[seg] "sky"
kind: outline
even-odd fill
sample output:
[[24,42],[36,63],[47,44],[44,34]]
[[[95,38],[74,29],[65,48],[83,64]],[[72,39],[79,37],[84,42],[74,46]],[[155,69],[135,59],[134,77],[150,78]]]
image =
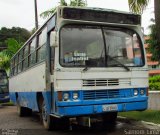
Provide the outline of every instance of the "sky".
[[[15,27],[22,27],[27,29],[30,30],[35,27],[34,16],[34,0],[0,0],[0,28],[2,27],[6,27],[10,28],[14,26]],[[122,11],[129,11],[128,4],[128,0],[87,0],[88,6],[89,7],[98,7],[103,8],[114,9]],[[150,23],[151,25],[150,19],[155,17],[154,16],[153,10],[154,12],[154,5],[153,0],[150,0],[150,2],[148,6],[144,12],[142,16],[142,27],[144,27],[144,31],[146,35],[147,33],[148,35],[149,31],[148,27]],[[59,0],[37,0],[38,14],[42,13],[42,12],[52,8],[58,5]],[[39,25],[42,25],[46,20],[43,19],[39,17]],[[66,0],[68,1],[70,0]]]

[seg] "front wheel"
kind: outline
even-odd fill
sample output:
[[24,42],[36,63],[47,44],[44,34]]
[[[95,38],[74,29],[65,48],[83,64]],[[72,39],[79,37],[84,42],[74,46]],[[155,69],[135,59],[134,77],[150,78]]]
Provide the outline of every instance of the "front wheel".
[[70,124],[69,122],[69,118],[57,118],[53,117],[48,114],[47,109],[45,102],[46,101],[43,101],[41,109],[41,116],[43,124],[45,129],[50,130],[56,130],[63,129],[61,130],[69,129],[69,124]]
[[52,130],[53,128],[53,122],[52,118],[47,112],[47,108],[44,100],[41,107],[41,116],[44,127],[44,128],[48,130]]

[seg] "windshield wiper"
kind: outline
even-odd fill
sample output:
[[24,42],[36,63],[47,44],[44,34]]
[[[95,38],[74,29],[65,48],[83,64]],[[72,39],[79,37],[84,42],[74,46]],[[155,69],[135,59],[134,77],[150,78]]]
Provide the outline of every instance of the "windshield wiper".
[[109,66],[114,66],[119,65],[128,71],[130,71],[130,69],[122,63],[114,58],[115,57],[111,57],[110,55],[107,55],[108,58],[118,63],[115,63],[117,64],[111,65]]

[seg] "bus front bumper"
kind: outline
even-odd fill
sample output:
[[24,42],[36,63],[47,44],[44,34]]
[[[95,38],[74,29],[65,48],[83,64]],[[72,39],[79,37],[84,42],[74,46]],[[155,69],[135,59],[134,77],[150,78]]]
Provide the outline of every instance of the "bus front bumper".
[[[62,116],[66,116],[70,117],[75,116],[94,115],[104,113],[116,111],[117,112],[135,111],[142,111],[146,109],[147,109],[148,104],[147,100],[145,101],[132,102],[126,103],[109,104],[93,105],[77,106],[71,106],[65,107],[67,106],[61,107],[56,108],[58,109],[57,112],[58,110],[58,115]],[[110,108],[112,109],[108,109],[108,107]],[[107,106],[107,110],[106,108]]]

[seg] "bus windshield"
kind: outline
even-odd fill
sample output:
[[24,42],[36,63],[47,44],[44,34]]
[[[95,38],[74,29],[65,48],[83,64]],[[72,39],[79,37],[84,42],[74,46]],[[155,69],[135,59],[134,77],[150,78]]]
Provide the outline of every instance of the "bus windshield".
[[132,31],[134,30],[127,29],[107,27],[92,26],[72,25],[66,25],[61,29],[60,38],[60,63],[62,66],[71,67],[112,67],[125,66],[130,67],[143,66],[144,64],[144,58],[142,48],[142,44],[139,37],[136,32]]
[[0,70],[0,93],[7,93],[8,91],[8,80],[7,75],[5,71]]

